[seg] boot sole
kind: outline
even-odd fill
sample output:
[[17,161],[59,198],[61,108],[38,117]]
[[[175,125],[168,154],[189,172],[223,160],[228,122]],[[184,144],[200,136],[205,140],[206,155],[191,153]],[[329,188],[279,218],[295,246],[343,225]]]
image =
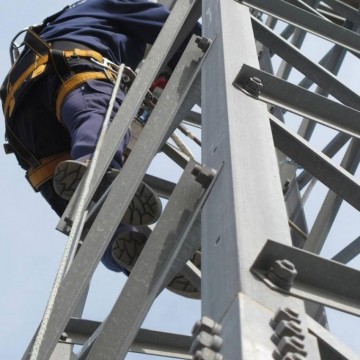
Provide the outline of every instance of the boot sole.
[[[131,272],[144,247],[149,236],[150,236],[151,230],[145,226],[138,232],[125,232],[118,235],[113,242],[112,247],[112,255],[116,262],[122,267]],[[182,275],[177,275],[170,283],[167,287],[167,289],[178,295],[193,299],[201,299],[201,292],[186,278]],[[201,266],[201,255],[200,251],[197,251],[191,260],[199,269]]]
[[[152,189],[144,183],[142,182],[136,192],[121,222],[130,225],[148,225],[157,221],[161,214],[162,206],[160,199]],[[56,193],[65,200],[70,200],[86,171],[87,167],[85,164],[77,161],[69,160],[61,163],[57,166],[54,172],[53,186]],[[94,201],[98,200],[115,178],[120,171],[116,169],[110,169],[105,175],[94,197]]]

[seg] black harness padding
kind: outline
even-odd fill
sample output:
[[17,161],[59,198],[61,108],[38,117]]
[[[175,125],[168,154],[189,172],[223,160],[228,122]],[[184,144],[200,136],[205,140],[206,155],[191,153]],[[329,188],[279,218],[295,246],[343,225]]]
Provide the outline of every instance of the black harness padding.
[[50,54],[52,63],[54,67],[55,72],[62,82],[63,83],[69,79],[75,74],[71,69],[67,60],[64,54],[64,51],[56,49],[50,49]]
[[14,153],[23,160],[27,162],[28,163],[30,167],[34,167],[34,168],[38,167],[41,163],[39,159],[32,154],[23,144],[17,137],[13,132],[10,127],[6,124],[6,137],[9,143],[8,144],[4,144],[4,149],[6,153],[7,154]]
[[[25,50],[16,63],[7,75],[1,86],[0,95],[3,104],[4,104],[7,94],[8,85],[15,82],[18,77],[34,62],[35,54],[40,55],[46,54],[49,50],[49,45],[41,39],[39,35],[44,28],[51,22],[53,21],[66,10],[70,7],[68,6],[48,17],[39,25],[31,27],[28,29],[24,38],[24,44],[33,51]],[[29,166],[36,167],[40,165],[40,160],[31,153],[22,143],[17,137],[8,125],[8,119],[5,119],[5,138],[10,143],[4,144],[4,149],[6,154],[14,153],[29,164]]]
[[[30,27],[26,33],[24,40],[26,47],[18,60],[8,74],[1,87],[1,91],[0,95],[3,103],[4,104],[8,91],[9,85],[15,83],[31,64],[33,64],[36,56],[40,57],[48,54],[49,60],[45,65],[45,69],[40,75],[35,78],[26,79],[16,92],[16,102],[20,102],[22,97],[26,94],[33,84],[45,75],[51,72],[55,72],[61,81],[63,83],[79,72],[91,69],[102,70],[98,65],[86,59],[80,58],[67,59],[63,51],[76,48],[89,50],[89,48],[81,44],[68,41],[56,41],[51,44],[44,41],[38,34],[44,26]],[[31,167],[38,167],[42,162],[34,156],[22,143],[17,137],[11,129],[8,123],[11,118],[5,115],[6,131],[5,136],[9,143],[4,145],[4,149],[6,154],[14,153],[27,163]],[[55,15],[47,19],[57,17]]]
[[41,39],[40,37],[34,29],[33,27],[30,27],[27,31],[23,41],[25,45],[29,48],[39,56],[45,55],[49,50],[49,44]]

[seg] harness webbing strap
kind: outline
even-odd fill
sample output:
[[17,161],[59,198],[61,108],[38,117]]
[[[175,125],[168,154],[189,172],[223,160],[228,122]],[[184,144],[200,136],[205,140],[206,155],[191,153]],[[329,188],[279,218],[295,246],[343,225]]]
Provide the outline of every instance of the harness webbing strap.
[[50,49],[50,52],[51,60],[57,75],[61,81],[63,83],[74,75],[74,72],[71,70],[69,65],[67,61],[66,55],[63,50],[54,49]]
[[41,38],[31,27],[27,29],[25,37],[23,43],[28,47],[35,53],[39,56],[45,55],[48,51],[50,49],[50,45],[43,40]]
[[87,58],[93,58],[99,62],[101,63],[104,61],[104,57],[99,53],[93,50],[87,49],[80,49],[76,48],[72,50],[68,50],[64,51],[65,58],[66,57],[77,56]]
[[[84,48],[79,43],[79,48],[76,47],[77,44],[71,44],[71,50],[61,50],[56,48],[56,41],[53,46],[46,42],[32,29],[28,29],[25,39],[26,46],[32,50],[32,57],[24,58],[18,67],[16,62],[8,74],[4,90],[3,108],[6,121],[7,134],[9,145],[7,148],[8,152],[14,151],[16,155],[28,163],[30,167],[26,174],[26,177],[36,192],[40,186],[52,178],[56,166],[61,162],[70,159],[69,152],[52,155],[42,159],[38,159],[25,147],[8,126],[8,122],[25,91],[41,76],[45,75],[50,71],[55,71],[60,79],[61,83],[58,93],[56,103],[56,115],[59,120],[61,119],[61,107],[64,100],[70,92],[87,81],[93,79],[98,79],[110,81],[115,81],[116,76],[108,68],[101,66],[108,61],[99,53],[90,49]],[[72,68],[68,60],[75,60],[78,58],[86,60],[85,66],[75,71],[76,67]]]
[[71,159],[69,152],[61,152],[63,153],[58,153],[54,155],[49,156],[40,160],[40,166],[35,167],[31,167],[26,173],[26,177],[36,192],[39,188],[39,187],[47,181],[52,178],[56,167],[60,162],[65,161]]
[[56,105],[56,115],[57,119],[61,122],[61,108],[64,101],[68,94],[73,90],[84,83],[89,80],[95,79],[102,80],[108,80],[109,76],[102,71],[91,71],[89,72],[83,72],[76,74],[71,78],[67,81],[63,83],[60,87],[57,98]]
[[[15,105],[15,101],[16,93],[25,82],[27,80],[34,79],[38,76],[44,73],[46,66],[50,61],[48,53],[40,57],[36,57],[35,62],[30,65],[17,79],[13,84],[9,84],[5,101],[4,106],[4,112],[6,117],[10,117],[14,109]],[[75,49],[73,50],[63,51],[63,55],[65,58],[73,56],[78,56],[84,58],[92,58],[101,63],[105,60],[102,55],[96,51],[83,49]],[[103,78],[107,78],[105,74]]]
[[5,101],[4,106],[4,112],[6,117],[10,117],[14,109],[15,103],[15,95],[18,90],[24,83],[28,78],[33,79],[43,73],[45,70],[46,65],[48,61],[48,54],[34,60],[36,61],[30,65],[17,79],[14,84],[9,84],[7,91],[8,91]]

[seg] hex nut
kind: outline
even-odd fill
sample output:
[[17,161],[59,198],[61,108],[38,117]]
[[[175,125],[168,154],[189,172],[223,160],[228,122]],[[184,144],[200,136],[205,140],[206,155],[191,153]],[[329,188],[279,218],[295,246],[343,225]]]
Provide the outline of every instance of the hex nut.
[[220,335],[222,329],[222,325],[217,323],[213,320],[207,316],[203,316],[202,319],[196,322],[192,330],[192,333],[194,336],[203,331],[210,333],[208,334],[216,335]]
[[268,273],[268,279],[281,288],[285,290],[289,290],[293,284],[294,280],[297,275],[297,271],[293,263],[285,259],[286,260],[279,260],[275,261],[273,265],[270,269]]
[[208,348],[214,351],[214,352],[218,352],[223,344],[223,340],[220,336],[216,335],[212,335],[204,331],[201,331],[194,339],[190,349],[190,353],[194,354],[195,352],[204,348]]
[[248,80],[248,81],[244,88],[248,93],[254,96],[259,96],[263,87],[263,83],[262,83],[261,79],[260,79],[256,77],[250,77]]
[[193,360],[223,360],[223,356],[220,354],[209,349],[205,348],[204,349],[198,350],[193,356]]

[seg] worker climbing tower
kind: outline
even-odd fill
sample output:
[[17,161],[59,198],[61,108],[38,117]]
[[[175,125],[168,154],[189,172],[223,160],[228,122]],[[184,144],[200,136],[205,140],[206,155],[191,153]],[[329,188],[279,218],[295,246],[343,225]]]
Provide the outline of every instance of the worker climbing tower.
[[[342,232],[343,250],[330,259],[320,255],[343,200],[355,211],[360,211],[360,183],[354,175],[360,159],[360,96],[336,78],[342,65],[350,56],[357,65],[360,52],[360,0],[179,0],[162,2],[171,8],[171,15],[131,86],[119,111],[100,141],[88,170],[58,225],[58,230],[69,235],[63,259],[41,323],[23,359],[84,360],[107,360],[124,359],[129,350],[177,358],[213,360],[256,359],[322,359],[331,360],[360,358],[329,333],[326,309],[330,307],[356,316],[360,315],[360,271],[346,265],[360,252],[359,239],[346,239],[346,228]],[[113,308],[101,324],[80,318],[89,283],[96,268],[141,181],[151,186],[167,203]],[[193,337],[153,332],[140,327],[153,301],[179,272],[201,291],[202,318],[194,325]],[[201,17],[203,36],[191,38],[168,83],[136,141],[122,170],[102,197],[96,203],[91,200],[112,159],[119,142],[137,115],[150,86],[170,57]],[[184,170],[177,184],[146,173],[154,157],[160,151]],[[185,132],[184,125],[201,128],[201,157],[195,159],[180,143],[168,140],[179,126]],[[190,259],[201,248],[201,272]],[[318,145],[316,135],[320,129],[332,138]],[[317,195],[318,183],[328,190],[323,199]],[[308,43],[317,57],[315,61],[306,47]],[[81,348],[75,355],[73,344],[81,344]]]

